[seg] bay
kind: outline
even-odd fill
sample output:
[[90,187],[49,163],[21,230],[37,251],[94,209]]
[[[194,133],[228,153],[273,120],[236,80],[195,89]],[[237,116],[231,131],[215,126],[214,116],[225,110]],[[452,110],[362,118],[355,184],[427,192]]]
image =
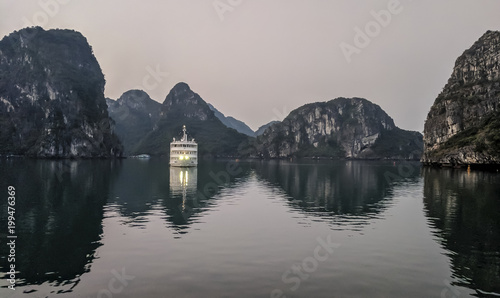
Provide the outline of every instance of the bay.
[[[148,160],[51,160],[5,159],[0,161],[1,188],[4,194],[0,201],[0,257],[1,297],[470,297],[495,297],[500,295],[500,174],[488,172],[425,168],[414,162],[372,161],[204,161],[195,169],[169,168],[167,160],[153,158]],[[8,290],[9,250],[7,244],[7,186],[16,188],[16,291]]]

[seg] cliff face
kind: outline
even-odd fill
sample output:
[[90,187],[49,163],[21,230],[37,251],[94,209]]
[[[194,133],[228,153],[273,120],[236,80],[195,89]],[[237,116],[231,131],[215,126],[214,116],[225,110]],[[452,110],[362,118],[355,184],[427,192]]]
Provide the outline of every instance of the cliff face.
[[392,119],[378,106],[365,99],[357,98],[338,98],[330,101],[308,104],[293,111],[281,122],[271,125],[262,135],[257,138],[257,150],[261,156],[267,156],[273,158],[295,156],[317,156],[341,158],[364,158],[419,159],[422,151],[421,134],[417,132],[404,131],[396,127]]
[[174,137],[179,138],[182,132],[182,126],[186,125],[189,137],[194,138],[199,144],[199,151],[200,157],[205,154],[209,155],[234,156],[238,156],[238,148],[248,142],[248,137],[240,133],[233,129],[226,127],[214,114],[206,102],[185,83],[178,83],[172,89],[167,96],[161,107],[159,119],[156,123],[154,129],[143,137],[133,151],[136,154],[146,153],[156,155],[168,155],[170,143]]
[[430,164],[500,164],[500,35],[499,31],[488,31],[469,49],[464,52],[456,61],[451,77],[435,101],[428,114],[424,129],[424,143],[425,147],[422,162]]
[[103,91],[105,82],[101,69],[86,40],[80,33],[70,30],[45,30],[38,27],[24,29],[14,32],[0,41],[0,154],[14,154],[41,157],[106,157],[121,155],[121,146],[117,137],[113,134]]
[[106,99],[108,106],[108,111],[110,116],[115,122],[115,131],[124,146],[125,155],[134,152],[135,148],[143,137],[151,131],[156,129],[156,124],[160,117],[160,113],[162,105],[158,102],[152,99],[146,92],[139,90],[131,90],[124,93],[115,101],[110,99]]

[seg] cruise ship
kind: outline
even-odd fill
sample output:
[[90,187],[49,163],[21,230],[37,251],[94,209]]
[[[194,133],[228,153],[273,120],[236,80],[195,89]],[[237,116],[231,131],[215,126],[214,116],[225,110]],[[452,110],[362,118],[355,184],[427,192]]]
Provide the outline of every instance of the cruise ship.
[[197,166],[198,160],[198,146],[194,139],[188,140],[186,131],[186,127],[187,126],[183,125],[183,135],[181,139],[177,141],[174,137],[173,140],[170,144],[170,166],[181,167],[192,167]]

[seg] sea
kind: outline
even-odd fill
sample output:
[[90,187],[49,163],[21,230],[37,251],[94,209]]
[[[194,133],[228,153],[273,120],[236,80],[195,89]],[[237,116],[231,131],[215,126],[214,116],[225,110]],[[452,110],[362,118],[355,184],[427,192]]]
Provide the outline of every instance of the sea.
[[500,297],[500,173],[462,169],[422,167],[420,163],[407,161],[302,160],[226,160],[202,159],[196,168],[171,168],[165,158],[105,160],[44,160],[11,158],[0,160],[0,297],[142,297],[274,297]]

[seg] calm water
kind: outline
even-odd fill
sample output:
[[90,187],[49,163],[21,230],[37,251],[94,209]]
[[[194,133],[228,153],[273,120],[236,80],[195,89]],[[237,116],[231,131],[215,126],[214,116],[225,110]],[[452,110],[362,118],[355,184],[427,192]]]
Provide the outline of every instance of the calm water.
[[[166,160],[73,161],[1,160],[0,269],[0,297],[439,297],[500,297],[500,174],[423,168],[418,163],[345,161],[339,162],[204,162],[196,169],[182,170],[169,168]],[[7,237],[7,185],[16,187],[16,291],[7,289],[8,254]]]

